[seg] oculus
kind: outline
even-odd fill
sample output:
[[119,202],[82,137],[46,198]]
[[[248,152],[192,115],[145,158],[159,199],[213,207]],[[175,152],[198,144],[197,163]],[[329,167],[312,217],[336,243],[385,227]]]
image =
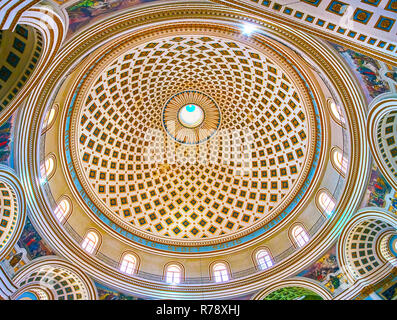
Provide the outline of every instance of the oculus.
[[200,126],[204,119],[204,113],[202,108],[193,104],[188,104],[180,109],[178,113],[178,119],[183,126],[190,128],[194,128]]
[[214,100],[208,95],[195,90],[188,90],[179,93],[171,97],[167,102],[163,110],[162,118],[164,128],[169,135],[177,142],[190,145],[204,142],[210,139],[216,132],[220,125],[221,119],[220,111]]

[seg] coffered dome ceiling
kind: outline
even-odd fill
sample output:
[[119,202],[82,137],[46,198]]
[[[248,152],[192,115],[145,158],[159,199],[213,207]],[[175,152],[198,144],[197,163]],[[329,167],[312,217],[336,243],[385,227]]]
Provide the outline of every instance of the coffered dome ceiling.
[[[71,105],[65,133],[70,139],[70,156],[80,184],[98,209],[119,226],[137,235],[162,242],[184,244],[204,244],[208,240],[232,239],[257,229],[281,214],[293,211],[292,201],[302,189],[311,169],[315,168],[314,155],[318,150],[316,112],[304,79],[285,60],[281,54],[265,43],[247,37],[232,30],[205,27],[205,32],[193,25],[174,28],[146,35],[150,40],[138,38],[110,50],[82,74],[75,101]],[[203,117],[194,128],[186,128],[177,113],[189,103],[203,111]]]
[[[253,20],[239,11],[221,6],[197,3],[188,8],[182,3],[137,8],[110,16],[106,21],[79,31],[63,45],[51,66],[52,70],[28,102],[33,107],[24,109],[21,140],[25,147],[21,177],[26,185],[31,181],[41,181],[31,185],[31,207],[41,215],[32,215],[32,224],[45,228],[46,240],[64,256],[73,261],[97,280],[131,293],[163,298],[171,291],[177,298],[218,298],[233,296],[261,288],[280,277],[294,274],[325,251],[336,238],[338,231],[358,205],[365,177],[367,151],[363,142],[362,99],[348,72],[326,44],[276,23]],[[208,272],[215,261],[226,261],[232,275],[229,283],[215,283]],[[170,287],[164,280],[164,266],[178,263],[183,266],[184,278],[180,285]],[[261,271],[253,260],[257,251],[264,248],[271,252],[273,267]],[[136,257],[136,271],[129,276],[120,271],[120,259],[127,253]],[[296,224],[307,233],[308,244],[301,248],[289,232]],[[89,232],[95,232],[98,247],[88,253],[81,245]],[[331,163],[331,150],[337,150],[347,164],[341,172]],[[249,20],[259,28],[250,35],[242,32],[242,25]],[[325,195],[333,210],[319,206],[319,194]],[[46,178],[44,173],[47,159],[52,160],[52,172]],[[65,215],[59,214],[60,208],[66,203]],[[336,108],[340,115],[331,116]]]

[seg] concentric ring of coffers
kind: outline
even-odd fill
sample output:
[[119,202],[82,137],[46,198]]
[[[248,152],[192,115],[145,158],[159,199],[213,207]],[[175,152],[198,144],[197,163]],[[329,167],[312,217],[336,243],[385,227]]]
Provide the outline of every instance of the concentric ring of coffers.
[[397,93],[387,93],[379,96],[371,102],[369,109],[370,111],[368,116],[367,131],[368,139],[375,162],[382,174],[394,189],[397,189],[397,105]]
[[26,214],[26,210],[25,195],[18,179],[13,170],[3,165],[0,165],[0,259],[5,257],[12,249],[15,244],[18,240],[22,232],[24,226]]
[[12,300],[96,300],[98,296],[94,283],[81,269],[61,258],[54,256],[47,256],[37,258],[29,264],[24,266],[13,278],[15,284],[17,289],[12,296]]
[[[239,31],[213,27],[200,32],[195,31],[201,25],[185,27],[172,26],[159,33],[155,30],[125,42],[121,48],[115,46],[81,74],[75,96],[69,105],[65,136],[70,137],[70,146],[66,140],[68,166],[78,178],[75,183],[81,185],[80,192],[85,193],[98,208],[99,215],[103,213],[117,225],[137,236],[167,244],[194,245],[219,243],[246,235],[264,226],[269,229],[294,210],[293,201],[304,194],[310,182],[308,176],[316,170],[321,146],[321,123],[315,116],[319,111],[311,89],[306,79],[283,61],[287,58],[272,49],[269,43],[252,38],[246,39]],[[167,139],[171,129],[164,122],[177,121],[176,96],[186,100],[180,107],[190,103],[202,104],[206,115],[204,122],[211,138],[197,146],[181,145]],[[197,93],[190,98],[185,95],[189,90]],[[167,118],[162,114],[164,104]]]
[[[70,187],[70,177],[63,161],[63,150],[58,149],[58,130],[63,127],[62,117],[67,103],[58,97],[51,101],[58,107],[51,128],[46,127],[44,143],[46,155],[55,156],[54,175],[40,186],[33,184],[29,190],[33,194],[28,198],[33,209],[32,219],[40,228],[45,225],[47,241],[97,279],[110,285],[121,287],[128,292],[162,298],[168,297],[171,292],[175,298],[187,299],[205,296],[209,298],[237,296],[266,286],[280,278],[281,271],[285,278],[320,255],[335,237],[334,229],[343,225],[347,215],[356,209],[366,174],[368,152],[363,141],[363,113],[364,107],[362,97],[356,90],[343,66],[318,43],[312,48],[313,39],[307,39],[304,35],[284,29],[276,25],[266,28],[262,27],[275,38],[285,37],[283,42],[294,41],[294,54],[302,53],[305,60],[320,67],[334,87],[331,92],[305,68],[305,64],[298,55],[294,56],[294,60],[302,62],[295,65],[301,73],[311,75],[310,82],[318,89],[313,92],[319,103],[323,124],[327,129],[326,143],[337,147],[334,152],[338,161],[333,164],[328,163],[330,147],[321,151],[320,160],[323,175],[313,175],[311,189],[316,195],[315,199],[302,199],[299,215],[293,221],[287,219],[280,225],[285,228],[275,228],[268,233],[266,238],[257,238],[243,245],[237,242],[229,247],[224,243],[214,246],[214,252],[196,252],[184,247],[169,247],[167,253],[158,248],[156,243],[148,241],[136,242],[128,240],[116,232],[117,226],[106,226],[87,210],[78,194]],[[32,98],[27,102],[31,108],[25,108],[21,130],[25,142],[33,132],[40,132],[45,114],[55,105],[45,103],[49,97],[44,93],[53,91],[59,81],[66,79],[62,74],[89,52],[92,45],[105,45],[103,41],[125,31],[132,31],[137,20],[131,18],[131,12],[119,16],[113,27],[98,25],[85,35],[78,35],[75,40],[80,43],[79,48],[72,48],[72,44],[67,45],[59,56],[64,58],[54,62],[55,73],[40,84],[44,94],[37,99]],[[201,14],[213,14],[219,24],[231,22],[240,23],[236,19],[240,13],[225,11],[215,6],[210,10],[199,6],[188,10],[176,7],[166,12],[176,19],[180,18],[198,20]],[[39,177],[36,144],[23,144],[19,147],[26,148],[19,160],[36,166],[23,168],[22,178],[25,184]],[[346,106],[354,106],[355,110],[348,108],[343,116],[344,126],[330,118],[331,109],[326,106],[326,98],[332,98],[341,110]],[[164,278],[167,268],[183,271],[182,284],[170,286]],[[255,258],[262,257],[263,249],[267,249],[274,260],[273,267],[262,270]],[[227,269],[230,277],[226,283],[215,283],[213,270]],[[133,15],[141,15],[153,23],[163,15],[158,7],[159,14],[136,10]],[[136,264],[133,274],[127,274],[121,270],[123,260],[134,261],[131,256],[135,257]],[[349,161],[344,177],[335,169],[344,157]],[[44,187],[52,193],[45,193],[50,198],[51,207],[41,201]],[[356,133],[344,142],[343,126]],[[74,83],[66,81],[60,89],[70,93]],[[280,50],[292,54],[291,50],[276,41],[273,45]],[[306,241],[304,246],[300,247],[295,235]],[[75,79],[80,75],[78,67],[70,77]],[[324,203],[333,204],[333,209],[328,211]],[[347,182],[346,191],[341,195],[345,178]],[[122,35],[110,45],[123,41]],[[64,216],[61,208],[68,208]],[[244,283],[238,280],[244,275]],[[92,34],[90,40],[85,36]],[[93,61],[95,54],[88,60]],[[44,163],[45,155],[40,162]]]
[[342,231],[338,241],[338,255],[342,270],[351,283],[360,282],[365,285],[368,278],[376,279],[380,279],[384,277],[384,273],[381,269],[393,269],[397,264],[397,256],[395,248],[391,247],[397,235],[397,219],[395,215],[383,208],[371,207],[366,207],[357,211]]

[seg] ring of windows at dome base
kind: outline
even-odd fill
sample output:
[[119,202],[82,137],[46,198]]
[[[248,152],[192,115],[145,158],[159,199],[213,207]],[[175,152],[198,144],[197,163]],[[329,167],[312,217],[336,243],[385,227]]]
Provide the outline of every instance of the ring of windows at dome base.
[[309,242],[310,238],[306,228],[302,223],[298,222],[295,222],[288,230],[288,235],[292,244],[297,248],[301,248],[303,247]]
[[346,156],[344,155],[342,150],[338,147],[334,146],[335,147],[332,147],[330,156],[331,162],[335,169],[344,177],[346,176],[348,168],[348,160]]
[[[175,286],[184,282],[189,276],[185,274],[185,269],[182,263],[176,262],[171,262],[164,266],[164,275],[163,280],[168,284]],[[221,262],[217,261],[212,261],[209,266],[209,278],[216,282],[226,282],[231,280],[231,269],[229,264],[225,261]],[[260,270],[265,270],[274,266],[274,261],[269,249],[261,247],[253,251],[253,264]],[[122,255],[122,258],[119,264],[119,271],[128,275],[133,275],[137,272],[139,264],[139,258],[133,251],[128,251]],[[309,236],[302,223],[294,223],[289,229],[292,243],[299,248],[305,246],[309,241]],[[91,229],[88,230],[84,239],[81,244],[81,247],[89,254],[94,255],[98,252],[101,241],[100,235],[98,235],[98,231]]]
[[211,275],[214,282],[219,283],[226,282],[230,280],[231,278],[230,272],[230,268],[229,263],[216,261],[212,263],[210,267],[211,271]]

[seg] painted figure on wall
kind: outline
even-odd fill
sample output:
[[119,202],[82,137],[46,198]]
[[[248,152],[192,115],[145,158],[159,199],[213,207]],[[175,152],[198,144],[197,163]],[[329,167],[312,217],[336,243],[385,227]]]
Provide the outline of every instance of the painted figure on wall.
[[370,179],[368,185],[367,194],[364,201],[364,206],[374,206],[384,208],[386,204],[386,197],[392,190],[391,186],[387,182],[382,175],[377,169],[373,168],[371,174]]
[[99,300],[144,300],[139,298],[127,295],[124,294],[111,289],[101,284],[97,283],[95,283],[97,289]]
[[343,288],[347,285],[347,281],[338,264],[336,252],[336,246],[333,246],[329,251],[325,253],[322,257],[313,264],[303,271],[296,276],[300,276],[312,279],[320,282],[321,283],[332,292],[339,288]]
[[12,162],[12,143],[13,139],[12,135],[13,121],[13,117],[10,118],[10,119],[6,121],[3,125],[0,126],[0,164],[11,166]]
[[397,198],[390,198],[390,200],[393,212],[396,212],[397,210]]
[[9,263],[11,267],[15,267],[17,264],[22,258],[22,254],[23,255],[20,251],[20,253],[15,254],[11,259],[9,262]]
[[41,256],[49,255],[53,255],[54,253],[47,245],[41,237],[34,228],[29,219],[27,217],[25,226],[20,238],[18,242],[19,246],[25,248],[27,252],[30,259],[34,259]]
[[[322,282],[329,279],[328,275],[334,274],[340,269],[337,262],[336,251],[336,246],[330,249],[327,253],[308,268],[297,275],[305,277]],[[334,279],[335,283],[339,280]]]
[[381,292],[380,295],[387,300],[397,300],[397,283],[395,283],[387,289]]
[[97,17],[101,17],[106,14],[112,13],[122,9],[130,7],[143,3],[155,1],[156,0],[82,0],[67,8],[67,12],[69,16],[69,35],[74,32],[78,29],[86,25],[90,22],[95,21]]
[[397,84],[397,71],[393,71],[395,70],[385,73],[386,76],[391,79]]
[[380,72],[381,67],[378,61],[362,54],[333,43],[331,44],[342,56],[347,63],[356,74],[359,81],[366,94],[368,101],[370,101],[377,96],[383,93],[390,91],[389,85],[382,76],[383,76]]

